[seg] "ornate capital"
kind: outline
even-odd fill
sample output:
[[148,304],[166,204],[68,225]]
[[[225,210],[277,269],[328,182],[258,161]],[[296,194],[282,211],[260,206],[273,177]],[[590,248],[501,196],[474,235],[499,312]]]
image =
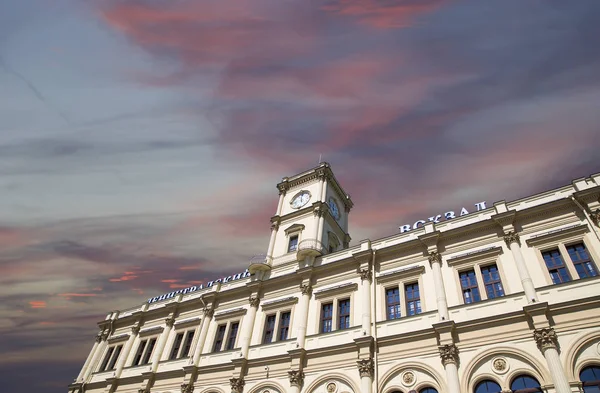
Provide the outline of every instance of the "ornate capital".
[[440,253],[436,251],[433,251],[429,253],[428,259],[430,263],[436,262],[441,263],[441,255]]
[[138,388],[138,393],[150,393],[150,390],[147,388],[140,388],[139,390]]
[[600,209],[596,209],[594,212],[590,213],[590,217],[596,226],[600,227]]
[[101,335],[101,340],[102,340],[106,341],[108,338],[110,334],[111,333],[107,330],[105,331],[103,331]]
[[278,184],[277,187],[279,191],[279,195],[285,195],[290,187],[288,182],[286,181],[283,182]]
[[203,313],[206,318],[212,318],[214,314],[214,310],[212,307],[208,306],[203,308]]
[[520,239],[519,234],[513,231],[509,231],[511,232],[506,233],[503,238],[507,246],[510,247],[510,244],[514,242],[519,243],[520,241]]
[[533,333],[534,339],[538,347],[542,352],[549,348],[553,348],[558,349],[558,339],[556,333],[552,327],[547,328],[535,329]]
[[275,221],[277,222],[272,222],[271,225],[271,230],[275,230],[276,231],[278,230],[280,225],[279,221]]
[[361,275],[361,280],[367,280],[371,281],[372,277],[372,271],[370,267],[369,265],[369,267],[360,269],[359,271],[360,277]]
[[256,297],[250,297],[249,299],[249,303],[251,307],[255,307],[255,308],[259,306],[260,302],[260,298]]
[[455,344],[446,344],[448,345],[438,346],[439,350],[441,359],[444,366],[451,363],[458,364],[458,355],[459,351]]
[[133,335],[137,335],[138,334],[140,330],[140,326],[136,324],[137,325],[135,325],[131,327],[131,331]]
[[194,389],[194,385],[191,383],[182,383],[181,386],[181,393],[192,393]]
[[244,388],[245,382],[243,378],[231,378],[230,381],[232,393],[242,393]]
[[324,168],[320,168],[316,170],[316,176],[320,179],[326,178],[327,177],[327,173],[325,169]]
[[165,323],[168,327],[172,327],[174,325],[175,319],[174,317],[169,317],[165,319]]
[[304,380],[304,374],[302,371],[290,370],[292,371],[288,371],[289,381],[290,379],[290,385],[293,386],[302,387]]
[[96,342],[99,343],[104,339],[104,336],[102,332],[100,332],[96,334],[95,339]]
[[301,287],[301,293],[304,295],[308,294],[310,297],[312,294],[312,286],[309,284],[302,284]]
[[374,369],[374,364],[372,358],[368,358],[370,359],[362,359],[357,361],[357,364],[359,372],[361,378],[364,377],[368,377],[372,378]]

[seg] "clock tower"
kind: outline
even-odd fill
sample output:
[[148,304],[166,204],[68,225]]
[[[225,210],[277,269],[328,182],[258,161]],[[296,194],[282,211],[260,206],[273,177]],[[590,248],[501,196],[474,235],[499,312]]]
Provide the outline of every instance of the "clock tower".
[[249,269],[252,274],[256,274],[258,279],[262,278],[275,267],[297,261],[300,267],[311,266],[317,257],[348,248],[350,240],[348,232],[348,215],[353,205],[349,195],[342,188],[335,177],[328,163],[322,162],[316,167],[291,177],[284,177],[277,187],[279,191],[279,199],[276,213],[271,219],[271,234],[266,256],[254,259],[251,263]]

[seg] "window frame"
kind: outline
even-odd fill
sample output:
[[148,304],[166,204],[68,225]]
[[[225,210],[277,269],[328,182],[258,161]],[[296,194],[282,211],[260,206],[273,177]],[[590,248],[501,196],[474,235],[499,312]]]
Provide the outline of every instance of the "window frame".
[[[590,229],[586,223],[581,225],[569,226],[537,235],[525,241],[528,247],[534,248],[545,282],[547,286],[562,285],[567,284],[581,280],[592,279],[600,277],[600,271],[598,263],[600,262],[600,256],[594,246],[594,241],[591,237]],[[585,278],[580,278],[570,255],[567,250],[568,246],[579,244],[583,244],[590,258],[592,264],[599,275]],[[554,284],[544,259],[542,253],[554,249],[558,249],[571,280],[563,283]]]
[[[355,323],[356,316],[354,308],[355,306],[355,294],[358,288],[358,284],[355,281],[330,288],[316,289],[314,293],[314,298],[316,302],[316,309],[318,310],[319,316],[315,321],[316,326],[314,326],[316,334],[326,334],[341,330],[351,329],[356,326]],[[347,329],[339,329],[339,302],[346,300],[350,301],[350,306],[349,325]],[[322,332],[322,315],[323,305],[332,303],[332,324],[330,332]]]
[[[501,257],[503,250],[501,246],[492,246],[464,254],[451,257],[446,260],[449,267],[453,268],[454,272],[455,283],[457,290],[457,298],[460,305],[470,306],[485,301],[498,299],[506,296],[511,293],[507,285],[508,282],[504,273],[503,265]],[[491,298],[487,295],[486,284],[483,278],[482,269],[493,265],[496,266],[503,292],[502,296]],[[471,270],[475,271],[475,274],[480,300],[469,303],[465,302],[460,275]]]
[[[189,357],[189,354],[192,348],[197,335],[196,328],[191,329],[181,329],[174,332],[175,336],[170,345],[170,350],[168,353],[168,358],[165,360],[171,361]],[[174,353],[176,342],[177,344],[177,338],[181,335],[182,338],[177,349],[177,353]],[[186,347],[189,343],[187,354],[184,355]],[[189,338],[189,334],[193,334],[191,338]]]
[[[425,272],[425,265],[417,265],[407,268],[395,269],[391,271],[381,273],[376,279],[379,289],[380,298],[383,299],[383,307],[377,307],[376,312],[379,321],[394,321],[401,320],[408,317],[415,317],[426,312],[426,298],[422,295],[423,283],[423,275]],[[417,283],[419,290],[419,296],[421,308],[421,312],[414,315],[408,315],[408,311],[406,295],[406,286]],[[399,296],[400,316],[393,319],[388,318],[387,290],[398,288]]]
[[[298,302],[298,297],[292,296],[289,297],[273,300],[261,303],[262,316],[262,330],[260,336],[259,334],[253,335],[253,343],[256,344],[269,344],[289,340],[292,336],[292,332],[294,313],[294,307]],[[281,315],[285,313],[290,313],[290,323],[288,329],[288,337],[284,340],[280,340],[279,335],[279,331]],[[265,342],[264,340],[267,317],[275,315],[275,318],[273,336],[270,342]],[[258,336],[260,341],[256,340],[254,336]]]

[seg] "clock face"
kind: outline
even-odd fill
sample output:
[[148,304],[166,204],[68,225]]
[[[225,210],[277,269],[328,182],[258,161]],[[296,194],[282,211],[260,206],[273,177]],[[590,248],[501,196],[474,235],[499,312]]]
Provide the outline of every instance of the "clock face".
[[339,220],[340,216],[340,214],[339,209],[337,204],[333,198],[330,198],[329,201],[329,208],[333,217],[337,220]]
[[291,207],[297,209],[302,207],[308,203],[311,197],[311,195],[309,191],[305,190],[301,191],[295,196],[294,197],[290,203]]

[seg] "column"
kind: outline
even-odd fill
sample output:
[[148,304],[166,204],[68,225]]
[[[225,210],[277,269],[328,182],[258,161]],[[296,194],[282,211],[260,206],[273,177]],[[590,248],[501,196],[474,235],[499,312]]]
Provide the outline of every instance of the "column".
[[85,382],[96,368],[100,357],[105,352],[107,345],[108,332],[107,331],[100,333],[96,336],[96,340],[98,343],[96,350],[92,359],[83,376],[82,380]]
[[440,356],[444,367],[446,372],[446,376],[448,387],[448,393],[460,393],[460,385],[458,373],[458,349],[455,344],[448,344],[446,345],[439,346]]
[[95,337],[95,339],[92,350],[90,352],[76,380],[76,382],[78,382],[82,381],[83,377],[86,373],[87,369],[90,365],[91,360],[93,359],[100,343],[101,343],[102,339],[102,332],[99,332]]
[[243,358],[247,358],[249,348],[255,321],[256,314],[257,310],[260,300],[257,295],[249,298],[250,307],[247,315],[244,320],[244,324],[241,336],[241,350]]
[[271,224],[271,233],[267,254],[267,263],[272,264],[274,246],[275,244],[276,235],[279,227],[279,221],[277,221]]
[[121,353],[116,366],[115,378],[119,378],[125,365],[125,363],[128,357],[134,342],[140,330],[140,326],[136,323],[131,329],[131,334],[126,343]]
[[206,307],[203,309],[204,315],[201,325],[199,337],[194,350],[192,362],[195,367],[198,367],[208,332],[212,318],[215,310],[211,307]]
[[366,336],[371,336],[371,285],[372,271],[369,266],[360,270],[361,282],[362,290],[361,288],[362,306],[362,327],[363,331]]
[[[324,216],[325,212],[323,208],[324,207],[321,207],[318,212],[317,230],[317,234],[316,239],[319,242],[323,241],[322,240],[323,232],[324,220]],[[317,245],[318,247],[318,242]]]
[[155,352],[152,359],[152,367],[151,369],[152,373],[156,373],[159,363],[163,351],[170,333],[175,321],[175,317],[171,316],[165,319],[165,327],[160,337],[159,338],[157,347],[155,348]]
[[244,379],[240,377],[241,378],[231,378],[230,380],[231,388],[231,392],[234,393],[242,393],[245,383]]
[[299,371],[291,370],[292,371],[288,371],[289,381],[290,379],[290,385],[291,387],[289,391],[291,393],[300,393],[304,380],[304,375],[303,371]]
[[533,333],[537,346],[543,354],[545,358],[557,393],[572,393],[564,370],[561,363],[558,351],[558,341],[556,333],[552,327],[535,329]]
[[361,393],[372,393],[372,383],[374,367],[373,358],[369,358],[367,359],[362,359],[357,361],[357,364],[361,380]]
[[296,335],[297,339],[297,348],[304,348],[305,344],[305,340],[307,327],[307,323],[309,307],[310,298],[312,293],[312,287],[309,282],[301,285],[301,291],[302,295],[299,302],[298,309],[298,318]]
[[441,271],[441,255],[438,251],[434,251],[429,253],[429,261],[432,267],[434,278],[435,287],[436,295],[436,299],[440,320],[448,320],[449,316],[445,288]]
[[510,249],[517,268],[521,283],[526,296],[528,304],[539,301],[531,278],[528,271],[521,249],[519,241],[519,235],[512,231],[505,234],[504,239],[507,245]]

